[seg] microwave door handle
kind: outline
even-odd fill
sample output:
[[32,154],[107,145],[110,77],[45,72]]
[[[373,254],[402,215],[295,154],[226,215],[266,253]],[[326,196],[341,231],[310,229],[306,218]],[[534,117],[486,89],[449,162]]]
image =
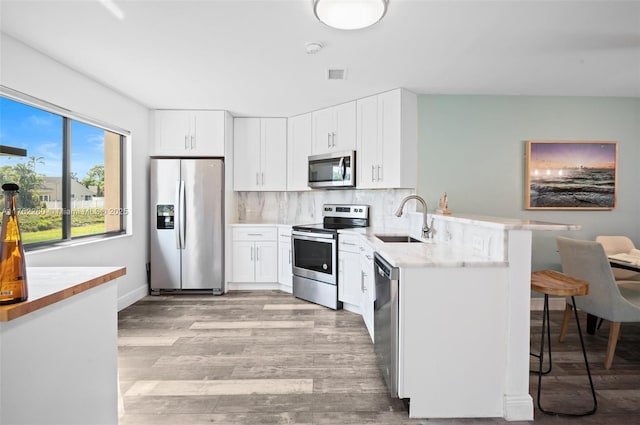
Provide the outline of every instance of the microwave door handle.
[[341,169],[341,177],[343,181],[345,179],[346,173],[345,158],[341,156],[339,164],[339,168]]

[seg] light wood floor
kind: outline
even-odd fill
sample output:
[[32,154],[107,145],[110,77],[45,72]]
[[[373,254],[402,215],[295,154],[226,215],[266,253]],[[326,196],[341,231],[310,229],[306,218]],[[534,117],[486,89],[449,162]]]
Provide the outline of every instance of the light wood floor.
[[[120,425],[267,424],[387,424],[391,425],[416,424],[519,424],[498,419],[409,420],[404,402],[390,398],[376,367],[373,347],[360,316],[346,311],[334,311],[302,301],[279,291],[236,291],[221,297],[189,295],[147,297],[119,313],[119,373],[123,407]],[[606,323],[596,335],[585,337],[599,404],[598,412],[590,417],[578,419],[550,416],[535,412],[536,424],[577,424],[619,425],[640,423],[640,324],[625,324],[612,369],[607,371],[602,366],[608,330]],[[565,343],[555,343],[562,312],[552,312],[553,371],[543,382],[543,396],[548,408],[569,409],[587,405],[590,400],[577,334],[573,325]],[[532,314],[532,343],[536,348],[539,343],[540,312]],[[531,375],[531,392],[535,397],[537,376]]]

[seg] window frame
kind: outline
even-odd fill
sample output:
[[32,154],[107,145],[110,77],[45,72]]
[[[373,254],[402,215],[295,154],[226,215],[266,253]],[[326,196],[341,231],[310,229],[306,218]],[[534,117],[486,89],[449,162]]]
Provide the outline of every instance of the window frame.
[[119,146],[120,152],[119,164],[120,182],[120,208],[128,211],[126,204],[126,190],[127,186],[125,178],[125,148],[132,132],[127,130],[70,110],[7,87],[0,84],[0,96],[59,116],[63,119],[62,132],[62,208],[64,212],[70,212],[62,214],[62,235],[60,239],[24,244],[24,250],[28,251],[57,246],[67,246],[76,241],[92,239],[100,239],[127,234],[125,214],[120,214],[120,229],[93,234],[77,236],[71,236],[72,199],[71,182],[71,122],[76,121],[114,133],[120,136]]

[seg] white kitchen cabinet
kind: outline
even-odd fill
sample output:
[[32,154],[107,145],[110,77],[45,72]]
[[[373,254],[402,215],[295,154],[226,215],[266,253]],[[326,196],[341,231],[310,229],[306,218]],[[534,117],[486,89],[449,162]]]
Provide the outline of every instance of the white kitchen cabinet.
[[309,113],[288,118],[287,157],[287,191],[301,191],[310,190],[308,183],[308,156],[311,155],[312,133],[312,114]]
[[154,132],[151,147],[151,155],[155,156],[208,157],[223,157],[225,153],[225,126],[227,111],[195,110],[156,110],[153,112]]
[[361,307],[363,319],[372,341],[374,341],[374,313],[375,291],[375,282],[373,256],[373,250],[367,243],[363,242],[360,247],[361,275],[362,303]]
[[338,300],[348,304],[347,309],[360,313],[362,301],[362,280],[360,254],[360,241],[359,236],[355,235],[340,234],[338,243],[339,249],[338,257],[339,261],[338,270]]
[[292,292],[292,255],[291,232],[291,226],[282,226],[278,225],[278,281],[282,286],[283,290],[290,293]]
[[277,232],[275,226],[244,226],[233,229],[232,254],[232,274],[233,282],[269,282],[273,283],[278,281],[278,264],[277,257],[278,253],[277,242]]
[[413,93],[403,89],[398,89],[357,100],[357,169],[358,175],[357,188],[412,188],[416,186],[417,180],[417,96]]
[[353,101],[312,112],[312,154],[319,154],[356,149],[356,102]]
[[274,191],[287,190],[287,118],[234,118],[234,191]]

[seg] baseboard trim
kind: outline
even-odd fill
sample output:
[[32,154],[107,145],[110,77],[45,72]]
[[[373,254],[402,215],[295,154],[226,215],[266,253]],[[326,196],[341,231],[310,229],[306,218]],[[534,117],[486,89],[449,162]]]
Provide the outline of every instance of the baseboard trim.
[[530,421],[534,419],[534,415],[533,400],[531,396],[527,394],[525,395],[508,395],[504,395],[503,401],[504,405],[504,419],[508,421]]
[[149,294],[149,290],[147,284],[140,286],[126,294],[121,297],[119,297],[117,302],[118,306],[118,312],[129,306],[133,304],[143,298]]
[[[558,310],[563,311],[565,308],[565,298],[553,298],[549,297],[549,310]],[[543,311],[544,303],[544,298],[539,298],[531,298],[530,307],[530,311]]]
[[362,311],[360,307],[346,302],[343,302],[343,309],[350,312],[357,314],[362,315]]
[[229,282],[227,288],[228,291],[239,290],[280,290],[282,286],[278,283],[274,282],[261,283],[251,282]]

